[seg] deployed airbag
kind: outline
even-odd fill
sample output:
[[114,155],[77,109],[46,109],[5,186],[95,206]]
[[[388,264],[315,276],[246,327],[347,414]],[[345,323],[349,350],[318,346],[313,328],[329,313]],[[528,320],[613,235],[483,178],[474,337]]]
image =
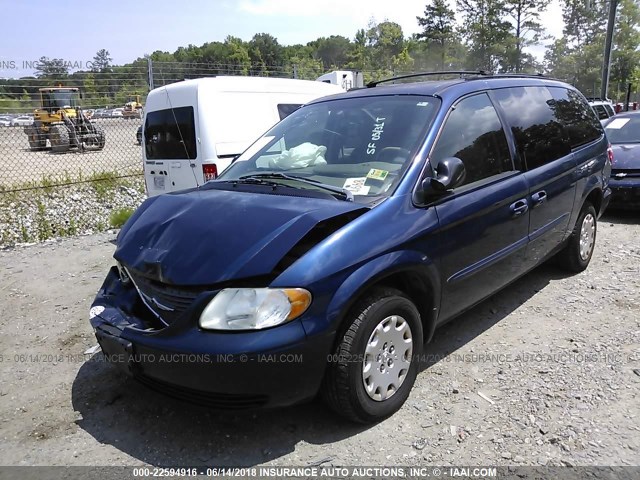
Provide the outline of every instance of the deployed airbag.
[[289,150],[285,150],[278,156],[270,160],[270,167],[275,168],[288,169],[303,168],[316,165],[326,165],[327,163],[324,157],[327,150],[327,146],[321,146],[313,144],[309,142],[305,142]]

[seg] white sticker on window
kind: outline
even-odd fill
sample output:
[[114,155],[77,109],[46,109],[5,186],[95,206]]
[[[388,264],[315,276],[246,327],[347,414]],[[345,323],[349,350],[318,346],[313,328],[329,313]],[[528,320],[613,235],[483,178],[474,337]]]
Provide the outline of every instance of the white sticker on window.
[[618,118],[620,119],[615,119],[610,122],[610,123],[606,125],[605,129],[619,129],[621,128],[628,123],[630,119],[628,118]]
[[368,195],[370,188],[370,186],[365,185],[367,178],[365,177],[358,177],[354,178],[347,178],[344,184],[343,188],[349,191],[355,195]]
[[429,104],[429,102],[418,102],[416,105],[416,106],[421,107],[428,106]]

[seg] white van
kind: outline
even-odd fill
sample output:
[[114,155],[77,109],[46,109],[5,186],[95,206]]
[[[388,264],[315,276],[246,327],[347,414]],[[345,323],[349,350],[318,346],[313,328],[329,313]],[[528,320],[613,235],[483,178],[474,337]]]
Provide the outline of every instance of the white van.
[[213,179],[262,134],[272,126],[304,104],[320,97],[345,91],[339,86],[315,81],[257,77],[220,76],[179,82],[151,90],[146,100],[142,139],[145,182],[148,196],[195,187]]

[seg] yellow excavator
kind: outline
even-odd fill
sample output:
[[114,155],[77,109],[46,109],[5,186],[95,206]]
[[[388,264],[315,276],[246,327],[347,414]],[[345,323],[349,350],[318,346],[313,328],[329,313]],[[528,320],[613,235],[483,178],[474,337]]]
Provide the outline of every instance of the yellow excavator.
[[105,142],[105,134],[103,129],[91,122],[79,106],[79,89],[72,87],[48,87],[39,89],[40,95],[40,107],[34,111],[34,124],[24,127],[28,138],[30,149],[34,151],[46,149],[48,140],[53,152],[63,153],[73,148],[81,150],[89,149],[100,150],[104,148]]
[[143,106],[140,102],[140,95],[136,95],[128,98],[128,102],[124,104],[123,111],[123,118],[128,119],[142,118],[143,114]]

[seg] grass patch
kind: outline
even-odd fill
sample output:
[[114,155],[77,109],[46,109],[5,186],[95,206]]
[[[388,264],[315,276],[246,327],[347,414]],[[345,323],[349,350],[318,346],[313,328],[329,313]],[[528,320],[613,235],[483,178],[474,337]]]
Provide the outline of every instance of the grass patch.
[[131,217],[135,210],[132,208],[126,207],[116,210],[111,213],[109,222],[111,227],[115,228],[119,228],[123,226],[126,221]]
[[97,172],[91,175],[88,180],[96,193],[97,199],[106,200],[114,188],[123,181],[118,182],[118,176],[116,172],[108,172]]

